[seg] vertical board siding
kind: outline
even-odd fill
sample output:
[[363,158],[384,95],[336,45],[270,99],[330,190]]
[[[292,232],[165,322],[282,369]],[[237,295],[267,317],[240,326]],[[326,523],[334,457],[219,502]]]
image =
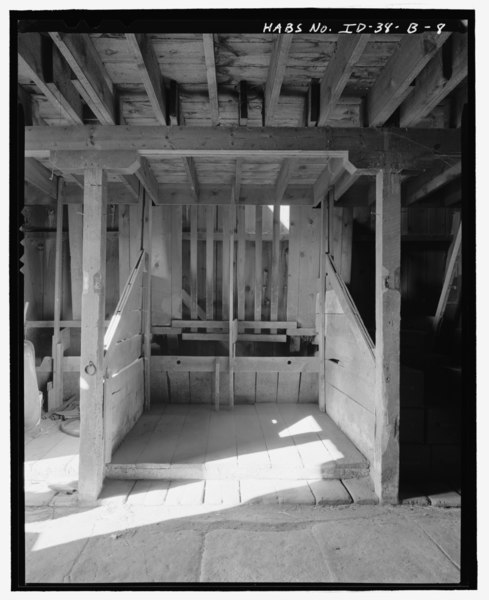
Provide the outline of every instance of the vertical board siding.
[[151,284],[152,290],[151,304],[152,308],[152,324],[159,326],[170,325],[172,316],[172,244],[171,207],[167,206],[153,206],[153,212],[152,235],[152,280]]

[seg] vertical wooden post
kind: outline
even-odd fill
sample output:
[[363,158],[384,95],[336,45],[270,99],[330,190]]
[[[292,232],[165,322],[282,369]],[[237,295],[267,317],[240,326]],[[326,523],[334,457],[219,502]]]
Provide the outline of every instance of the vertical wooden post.
[[238,320],[245,320],[245,278],[246,256],[246,241],[245,236],[246,232],[245,223],[245,205],[237,207],[238,214],[237,217],[237,234],[238,238],[237,249],[237,316]]
[[401,302],[400,283],[400,250],[401,213],[400,174],[387,170],[379,170],[376,179],[376,264],[375,269],[376,311],[376,341],[375,356],[376,360],[375,421],[375,432],[373,477],[376,493],[382,503],[398,503],[399,467],[400,355],[400,306]]
[[55,253],[54,307],[54,328],[52,342],[53,372],[53,383],[51,391],[48,395],[48,410],[52,410],[62,406],[63,400],[63,350],[60,335],[61,303],[62,289],[62,255],[63,249],[62,245],[63,231],[63,213],[62,194],[63,180],[59,178],[57,184],[56,232]]
[[223,232],[222,253],[222,311],[221,320],[229,320],[230,313],[229,308],[229,302],[230,298],[229,289],[230,259],[230,255],[229,251],[230,247],[231,212],[232,208],[233,207],[228,206],[223,207],[222,216],[222,228]]
[[83,220],[82,207],[72,203],[68,208],[69,245],[70,249],[70,267],[71,283],[72,305],[72,316],[73,320],[77,321],[81,319],[82,272],[82,248]]
[[235,238],[234,233],[236,218],[236,210],[234,205],[229,206],[229,218],[228,222],[229,240],[229,287],[228,291],[229,297],[229,381],[229,404],[231,408],[234,407],[234,367],[235,347],[237,335],[237,323],[234,322],[234,240]]
[[215,215],[215,206],[207,206],[206,209],[206,319],[210,320],[214,320],[214,237]]
[[[270,321],[278,321],[279,287],[279,273],[280,251],[280,204],[275,204],[273,208],[272,244],[272,257],[271,280],[271,292],[270,315]],[[274,334],[277,333],[277,329],[271,329],[270,333]]]
[[[254,303],[254,317],[255,321],[261,321],[262,309],[262,231],[263,215],[262,206],[258,205],[255,208],[255,280]],[[258,334],[262,330],[255,330]]]
[[84,215],[83,234],[83,277],[80,378],[80,441],[79,492],[81,501],[95,501],[101,491],[104,475],[104,452],[103,387],[104,383],[103,362],[103,352],[105,308],[106,264],[106,173],[100,168],[90,168],[85,170],[83,211]]
[[144,306],[143,337],[144,375],[144,398],[145,410],[149,410],[151,403],[151,396],[150,392],[151,388],[150,370],[151,360],[151,295],[152,261],[152,201],[148,194],[144,190],[143,195],[144,207],[143,230],[143,249],[145,252],[145,270],[143,306]]
[[319,276],[319,298],[318,307],[319,311],[318,330],[319,352],[320,363],[319,380],[319,408],[321,412],[326,412],[325,363],[325,295],[326,291],[325,280],[325,269],[327,245],[328,227],[328,206],[327,197],[324,197],[321,206],[321,226],[320,249]]
[[130,240],[129,211],[129,205],[119,205],[118,208],[119,232],[119,283],[119,296],[122,294],[130,273],[131,268],[130,259]]

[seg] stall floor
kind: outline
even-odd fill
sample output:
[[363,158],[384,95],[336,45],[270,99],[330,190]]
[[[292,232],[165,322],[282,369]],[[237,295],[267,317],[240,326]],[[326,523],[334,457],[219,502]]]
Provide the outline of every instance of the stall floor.
[[237,405],[232,409],[226,408],[216,411],[211,406],[193,405],[162,405],[154,407],[142,416],[114,453],[111,462],[107,467],[107,476],[116,479],[200,479],[339,479],[368,476],[369,465],[367,460],[326,414],[320,412],[317,406],[312,404],[290,404],[264,403],[252,405]]

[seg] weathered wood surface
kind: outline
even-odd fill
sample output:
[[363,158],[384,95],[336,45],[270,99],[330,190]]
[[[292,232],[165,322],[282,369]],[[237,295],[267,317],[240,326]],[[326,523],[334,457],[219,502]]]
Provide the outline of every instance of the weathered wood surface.
[[83,237],[83,278],[84,282],[82,298],[81,361],[80,408],[80,445],[79,488],[80,498],[92,501],[96,499],[101,490],[103,481],[105,453],[104,442],[104,396],[103,368],[105,303],[106,203],[106,175],[101,169],[92,169],[85,172],[85,183]]

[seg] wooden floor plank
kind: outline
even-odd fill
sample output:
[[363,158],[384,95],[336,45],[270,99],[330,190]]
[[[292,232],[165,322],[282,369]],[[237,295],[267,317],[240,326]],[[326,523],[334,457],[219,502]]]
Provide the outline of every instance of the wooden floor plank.
[[170,481],[166,480],[137,480],[127,499],[127,504],[131,505],[146,506],[158,506],[164,504],[170,484]]
[[176,445],[172,460],[173,465],[201,464],[206,453],[210,417],[211,413],[208,407],[196,407],[189,410],[186,417],[181,434]]
[[238,465],[241,467],[269,468],[271,465],[265,440],[258,418],[255,408],[242,405],[234,407],[236,430],[236,437],[238,461]]
[[139,462],[139,458],[145,449],[150,439],[153,432],[159,423],[160,417],[151,412],[142,415],[133,428],[124,439],[120,445],[113,454],[111,462],[115,464],[133,464]]
[[185,481],[181,480],[171,481],[167,494],[165,502],[166,505],[195,505],[202,504],[204,497],[204,491],[205,481],[203,480]]
[[261,428],[263,432],[272,467],[282,467],[299,468],[303,467],[303,463],[295,445],[292,440],[279,434],[288,427],[281,415],[278,405],[272,404],[262,404],[255,406]]
[[205,457],[206,468],[219,469],[224,469],[228,467],[231,469],[235,468],[237,464],[237,440],[235,428],[235,412],[224,409],[217,412],[212,410],[210,413],[208,436],[208,440]]
[[256,372],[256,403],[267,403],[271,402],[273,403],[277,401],[277,393],[278,373],[268,373],[262,372],[262,373]]
[[183,428],[186,418],[188,410],[188,404],[177,408],[180,410],[171,409],[164,412],[150,436],[145,445],[144,450],[140,453],[136,462],[140,463],[163,464],[170,464],[174,454],[177,443],[183,432]]

